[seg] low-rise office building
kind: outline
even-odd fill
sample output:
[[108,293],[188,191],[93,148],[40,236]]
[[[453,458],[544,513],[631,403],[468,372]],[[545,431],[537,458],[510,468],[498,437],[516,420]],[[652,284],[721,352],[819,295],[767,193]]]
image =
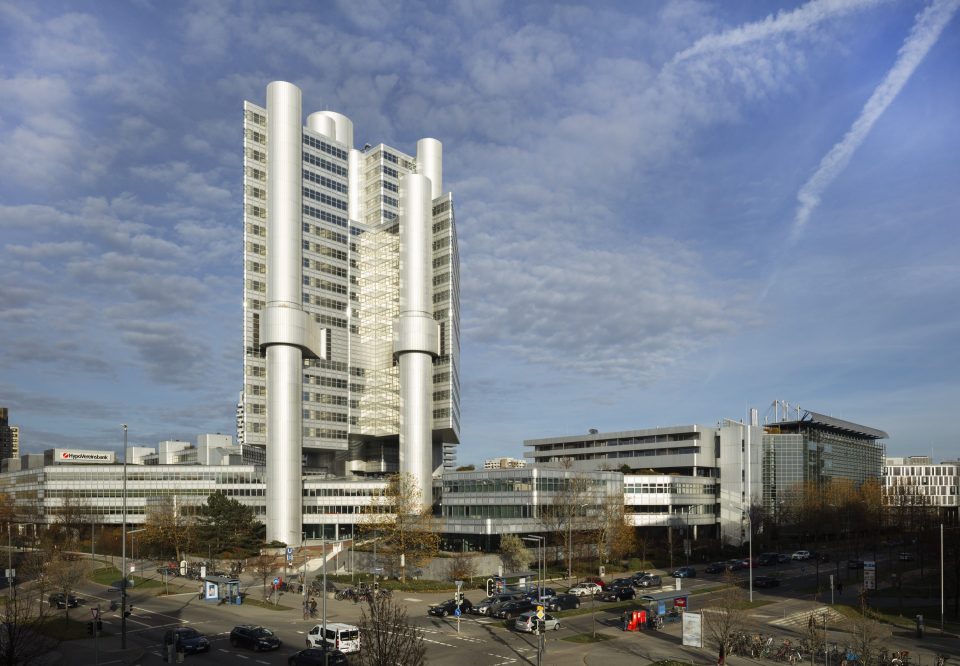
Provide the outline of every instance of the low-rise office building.
[[950,524],[956,524],[960,505],[960,461],[945,461],[935,464],[930,456],[910,456],[885,458],[883,473],[884,503],[895,511],[909,512],[919,508],[930,509],[934,511]]

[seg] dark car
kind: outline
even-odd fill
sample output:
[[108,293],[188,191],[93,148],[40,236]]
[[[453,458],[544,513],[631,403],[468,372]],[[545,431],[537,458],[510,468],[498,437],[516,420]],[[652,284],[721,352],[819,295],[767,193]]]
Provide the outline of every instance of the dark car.
[[231,646],[236,647],[244,647],[256,651],[278,649],[281,645],[280,639],[270,630],[262,626],[250,625],[240,625],[233,628],[229,637]]
[[727,570],[727,565],[722,562],[715,562],[708,565],[704,568],[705,573],[711,574],[722,573]]
[[579,608],[581,604],[580,597],[573,594],[559,594],[550,599],[547,603],[548,610],[555,612],[557,611],[573,609]]
[[633,587],[634,583],[632,578],[617,578],[609,583],[607,587]]
[[287,662],[288,666],[348,666],[348,660],[345,654],[338,650],[333,650],[327,651],[321,648],[308,648],[295,653],[288,658]]
[[[432,606],[428,609],[428,614],[440,617],[445,617],[449,615],[456,615],[457,603],[455,599],[449,599],[439,604]],[[464,598],[460,605],[461,614],[470,612],[473,606],[469,599]]]
[[726,565],[728,571],[737,571],[746,569],[747,567],[746,563],[741,559],[732,559],[727,561]]
[[611,586],[606,589],[596,597],[603,601],[619,601],[633,599],[636,597],[636,593],[632,586]]
[[758,561],[759,566],[770,566],[775,565],[779,563],[779,557],[777,553],[764,553],[759,556]]
[[532,589],[526,593],[525,597],[535,602],[539,599],[544,602],[547,601],[556,595],[556,591],[552,588],[548,587],[543,587],[542,593],[536,589]]
[[512,619],[520,615],[525,612],[536,609],[535,603],[527,599],[521,599],[503,603],[494,615],[499,618]]
[[685,578],[696,577],[696,570],[692,567],[686,566],[676,569],[671,575],[675,578]]
[[164,645],[174,645],[176,650],[189,654],[204,652],[209,652],[211,646],[207,637],[197,631],[196,629],[188,627],[178,627],[165,631]]
[[769,576],[757,576],[753,578],[753,586],[756,588],[767,588],[776,587],[780,585],[779,579]]
[[73,595],[65,595],[62,593],[54,593],[49,596],[48,601],[52,606],[54,605],[59,609],[64,609],[68,607],[75,608],[79,606],[82,600],[81,600]]

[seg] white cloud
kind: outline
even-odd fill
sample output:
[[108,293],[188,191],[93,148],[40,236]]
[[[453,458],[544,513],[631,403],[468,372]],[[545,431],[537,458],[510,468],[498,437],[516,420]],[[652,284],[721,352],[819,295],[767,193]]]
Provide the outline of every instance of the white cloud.
[[960,0],[936,0],[919,13],[911,30],[900,49],[896,61],[883,80],[874,90],[858,117],[841,141],[834,145],[822,159],[817,169],[800,190],[797,196],[799,204],[790,233],[790,241],[797,242],[811,215],[819,204],[824,191],[846,167],[855,151],[863,142],[876,122],[901,91],[941,34],[960,6]]

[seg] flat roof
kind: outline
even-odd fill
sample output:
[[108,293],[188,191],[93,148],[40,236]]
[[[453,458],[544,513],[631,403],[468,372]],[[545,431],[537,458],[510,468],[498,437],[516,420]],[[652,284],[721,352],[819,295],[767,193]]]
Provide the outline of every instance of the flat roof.
[[801,419],[794,421],[784,421],[767,424],[771,427],[810,425],[823,429],[854,436],[871,439],[888,439],[889,435],[884,431],[807,410]]

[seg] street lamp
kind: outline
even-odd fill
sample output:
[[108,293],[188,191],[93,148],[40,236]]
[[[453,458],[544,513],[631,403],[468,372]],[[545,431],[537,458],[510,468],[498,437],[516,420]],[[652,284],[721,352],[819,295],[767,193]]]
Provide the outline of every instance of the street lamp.
[[751,427],[743,423],[743,421],[737,421],[727,418],[723,418],[722,420],[740,427],[741,431],[741,437],[745,439],[746,459],[746,479],[747,491],[746,495],[748,503],[746,512],[741,509],[741,519],[745,515],[748,523],[749,549],[748,553],[749,561],[748,569],[749,585],[749,601],[753,603],[753,568],[754,564],[752,554],[752,538],[753,534],[752,523],[752,518],[750,510],[752,503],[752,495],[751,472],[752,467],[751,446]]
[[126,561],[126,543],[127,503],[127,448],[128,428],[127,424],[122,424],[123,434],[123,447],[122,514],[122,560],[121,583],[121,649],[126,649],[127,645],[126,636],[126,619],[127,601],[126,590],[127,584]]
[[[525,541],[536,541],[538,544],[539,587],[537,597],[537,606],[542,605],[544,578],[544,569],[545,557],[544,536],[529,535],[520,538]],[[537,627],[539,636],[538,643],[537,666],[542,666],[542,661],[544,635],[544,631],[539,619],[537,617]]]

